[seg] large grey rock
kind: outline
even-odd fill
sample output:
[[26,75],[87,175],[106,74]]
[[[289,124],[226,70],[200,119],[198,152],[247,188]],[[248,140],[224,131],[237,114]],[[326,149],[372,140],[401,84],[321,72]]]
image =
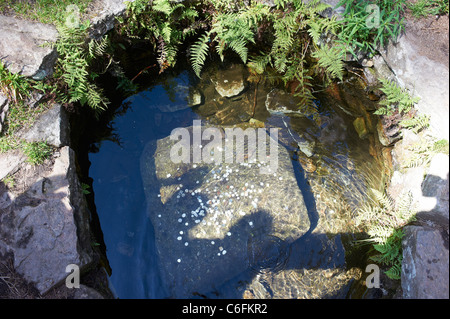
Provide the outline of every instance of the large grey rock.
[[448,225],[446,230],[442,230],[416,226],[408,226],[404,228],[405,234],[403,241],[403,257],[401,281],[404,299],[449,299],[449,280]]
[[91,263],[92,258],[89,235],[87,211],[81,195],[81,189],[75,171],[75,153],[68,147],[63,147],[60,151],[60,156],[56,158],[51,171],[40,177],[26,192],[10,197],[10,201],[5,200],[0,210],[0,247],[13,252],[15,271],[23,275],[24,279],[34,284],[41,294],[45,294],[53,287],[65,281],[66,275],[66,265],[75,264],[82,270]]
[[18,19],[11,17],[0,15],[0,57],[2,61],[12,73],[20,73],[25,76],[41,79],[53,72],[53,67],[57,57],[56,50],[45,44],[55,42],[58,34],[54,26],[45,24]]
[[2,133],[3,127],[9,107],[9,102],[7,98],[3,95],[0,92],[0,134]]
[[22,152],[18,151],[9,151],[11,152],[0,153],[0,180],[1,180],[9,175],[9,174],[13,174],[18,168],[21,163],[25,160],[25,157]]
[[33,142],[46,141],[47,143],[56,147],[61,147],[69,144],[69,126],[68,115],[63,106],[59,104],[55,104],[38,118],[33,125],[30,130],[23,134],[22,138],[29,142]]
[[126,10],[126,2],[132,2],[135,0],[95,0],[91,5],[91,9],[88,14],[88,18],[90,18],[91,23],[91,27],[89,31],[90,37],[94,39],[99,39],[100,38],[109,31],[112,30],[117,22],[116,18],[123,16]]
[[382,56],[396,76],[396,78],[401,86],[406,88],[415,96],[421,97],[416,107],[420,113],[428,114],[431,116],[430,121],[430,127],[434,135],[441,138],[449,139],[449,70],[447,65],[422,53],[424,49],[418,46],[419,40],[411,33],[407,32],[400,37],[396,43],[390,43],[386,50],[381,50]]
[[[250,268],[268,268],[275,267],[286,258],[288,245],[300,238],[311,226],[302,194],[297,184],[289,154],[284,147],[278,144],[278,168],[274,174],[260,174],[258,163],[251,164],[227,163],[173,163],[170,156],[171,149],[176,142],[168,137],[147,145],[141,158],[141,170],[148,206],[148,214],[154,226],[156,244],[159,255],[159,263],[163,279],[174,298],[190,298],[196,293],[210,293],[214,288]],[[203,149],[207,143],[203,142]]]

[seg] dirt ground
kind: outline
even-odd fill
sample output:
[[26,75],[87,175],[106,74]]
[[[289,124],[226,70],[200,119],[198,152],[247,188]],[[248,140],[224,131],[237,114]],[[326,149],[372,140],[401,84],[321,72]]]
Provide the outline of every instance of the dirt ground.
[[405,13],[405,28],[404,32],[407,37],[413,39],[419,49],[420,54],[427,57],[432,60],[439,62],[449,67],[449,15],[435,16],[431,16],[424,18],[416,19],[411,14],[411,12],[408,8]]

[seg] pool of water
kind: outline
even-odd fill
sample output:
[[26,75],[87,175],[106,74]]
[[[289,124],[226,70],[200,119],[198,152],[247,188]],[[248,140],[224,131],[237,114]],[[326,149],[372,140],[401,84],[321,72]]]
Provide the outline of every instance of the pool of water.
[[[118,298],[308,298],[345,297],[352,282],[357,277],[347,261],[342,237],[351,211],[363,201],[366,190],[374,180],[379,168],[370,153],[366,141],[362,142],[352,125],[353,118],[338,110],[331,97],[315,101],[316,115],[307,117],[294,113],[285,114],[268,111],[268,96],[274,88],[248,84],[239,95],[231,97],[220,97],[216,86],[219,70],[212,70],[199,81],[188,71],[181,71],[160,81],[153,78],[146,89],[121,101],[120,109],[126,109],[110,123],[113,138],[96,141],[96,151],[89,154],[90,168],[96,208],[111,269],[110,285]],[[215,128],[233,125],[256,128],[279,127],[279,144],[290,160],[282,162],[284,173],[261,177],[252,173],[257,166],[251,168],[245,164],[196,165],[191,163],[178,166],[159,156],[167,151],[169,138],[174,128],[191,128],[196,119]],[[252,116],[259,121],[247,126]],[[228,215],[221,226],[217,220]],[[215,235],[210,231],[221,228]]]

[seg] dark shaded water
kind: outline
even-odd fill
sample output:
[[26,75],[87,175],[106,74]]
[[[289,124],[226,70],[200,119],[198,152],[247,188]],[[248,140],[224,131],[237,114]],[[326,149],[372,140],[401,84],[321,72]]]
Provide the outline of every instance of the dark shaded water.
[[[169,136],[173,128],[192,126],[194,118],[206,120],[205,112],[196,107],[186,107],[187,92],[194,86],[203,90],[203,105],[212,100],[227,104],[229,100],[213,97],[208,83],[198,83],[189,72],[185,71],[160,83],[154,81],[152,86],[123,101],[120,107],[127,110],[123,114],[114,118],[110,125],[113,129],[110,139],[103,139],[95,144],[97,151],[89,154],[91,165],[89,171],[95,196],[95,204],[107,251],[107,258],[112,271],[110,278],[111,288],[119,298],[168,298],[173,297],[161,275],[159,264],[159,255],[155,240],[154,226],[150,219],[140,169],[140,162],[143,150],[148,143]],[[317,284],[314,288],[303,288],[304,282],[311,279],[309,270],[321,269],[327,271],[346,268],[345,252],[339,232],[320,224],[321,216],[318,211],[325,206],[335,215],[336,200],[341,204],[345,202],[353,204],[364,191],[366,181],[363,176],[359,177],[357,173],[371,162],[366,146],[361,145],[350,123],[342,123],[340,130],[345,132],[344,137],[338,139],[339,129],[332,135],[334,139],[315,139],[316,153],[313,158],[318,169],[310,174],[305,171],[300,158],[308,160],[288,138],[280,140],[291,154],[297,185],[291,186],[300,188],[307,208],[311,227],[307,233],[281,250],[276,244],[259,247],[255,240],[253,251],[265,254],[263,258],[276,264],[280,254],[287,255],[281,267],[276,272],[288,271],[287,275],[273,275],[270,280],[262,278],[250,269],[214,288],[214,292],[206,296],[217,298],[241,298],[247,282],[254,297],[308,297],[307,292],[302,296],[301,289],[320,290],[319,296],[332,296],[345,297],[349,285],[344,285],[343,293],[328,292],[330,284],[336,286],[333,282]],[[325,136],[323,126],[314,125],[314,121],[293,117],[290,122],[291,133],[282,133],[287,136],[298,129],[308,131],[311,136]],[[267,91],[261,90],[257,99],[248,96],[253,90],[248,90],[242,94],[242,103],[257,100],[256,118],[268,123],[272,118],[265,108],[264,102]],[[291,290],[297,291],[294,295],[280,294],[274,290],[281,282],[285,285],[299,285]],[[327,118],[333,119],[334,109],[325,106],[320,112]],[[318,197],[321,187],[326,190]],[[258,290],[256,280],[262,288]],[[290,286],[279,290],[289,290]]]

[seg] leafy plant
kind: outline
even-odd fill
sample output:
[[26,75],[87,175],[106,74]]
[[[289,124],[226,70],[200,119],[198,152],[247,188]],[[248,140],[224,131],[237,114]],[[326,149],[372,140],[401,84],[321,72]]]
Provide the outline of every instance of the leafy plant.
[[90,186],[88,184],[82,183],[81,182],[82,193],[85,195],[87,195],[91,193],[89,190]]
[[45,142],[24,142],[22,145],[22,149],[24,153],[27,157],[27,162],[33,165],[38,165],[43,163],[45,159],[46,159],[50,156],[52,151],[52,147]]
[[175,65],[178,48],[188,35],[192,35],[198,26],[194,23],[197,16],[198,12],[190,7],[186,7],[183,3],[166,0],[156,0],[152,1],[144,0],[136,0],[132,2],[127,2],[127,19],[118,19],[122,24],[121,29],[122,33],[130,37],[149,40],[158,54],[158,62],[161,72],[167,68]]
[[407,6],[411,11],[412,15],[416,18],[420,18],[425,17],[432,15],[449,14],[449,0],[419,0],[414,3],[408,3]]
[[415,116],[401,120],[399,124],[404,128],[409,129],[415,133],[417,133],[422,130],[429,127],[430,123],[430,116],[426,114],[422,114],[418,116]]
[[344,53],[341,49],[332,47],[330,48],[326,45],[322,45],[317,51],[313,52],[312,56],[318,59],[318,64],[328,71],[331,76],[342,80],[343,78],[344,63],[343,62],[343,53]]
[[378,47],[382,47],[391,39],[395,41],[404,27],[404,20],[401,15],[404,11],[404,4],[405,0],[375,0],[371,1],[367,0],[360,1],[346,0],[341,0],[336,7],[345,6],[344,17],[337,34],[342,45],[355,56],[357,51],[361,51],[374,54]]
[[390,267],[385,273],[389,278],[399,280],[401,277],[402,251],[402,244],[401,240],[404,235],[403,230],[394,230],[393,234],[387,238],[385,242],[378,244],[376,244],[373,246],[375,250],[379,252],[379,254],[371,257],[372,260],[379,263]]
[[5,0],[0,2],[0,11],[7,9],[14,11],[14,14],[22,18],[33,20],[48,24],[63,23],[66,18],[67,7],[70,5],[76,6],[78,9],[80,14],[84,13],[87,7],[92,0],[41,0],[27,1]]
[[[232,1],[211,1],[211,14],[206,17],[210,22],[211,28],[194,43],[191,47],[191,62],[194,68],[196,75],[200,77],[200,73],[209,52],[209,47],[215,47],[216,52],[223,61],[224,58],[224,52],[229,49],[235,52],[245,64],[247,63],[248,55],[248,44],[255,43],[254,39],[259,23],[269,17],[269,7],[260,3],[253,4],[249,6],[232,5]],[[233,8],[231,11],[227,8]]]
[[25,77],[21,75],[16,73],[12,73],[6,68],[0,59],[0,90],[7,98],[15,103],[26,98],[29,94],[29,90],[31,89],[31,85],[29,81]]
[[69,26],[62,24],[56,26],[59,33],[59,37],[55,45],[59,55],[58,62],[58,66],[60,69],[60,77],[68,87],[68,97],[64,95],[61,96],[64,103],[71,103],[78,102],[82,105],[87,105],[97,112],[104,110],[108,103],[107,98],[103,96],[102,90],[95,84],[94,79],[99,75],[91,71],[92,63],[97,57],[103,55],[107,46],[107,36],[98,41],[93,39],[87,41],[87,31],[89,27],[89,20],[76,27]]
[[374,248],[379,254],[371,258],[374,260],[390,267],[386,274],[393,279],[399,279],[401,266],[401,249],[402,227],[410,222],[415,220],[416,209],[415,208],[415,203],[412,196],[409,192],[402,195],[395,201],[386,194],[372,188],[370,197],[371,202],[364,204],[358,211],[356,217],[356,222],[357,226],[365,230],[370,237],[366,242],[372,243]]
[[411,145],[408,149],[412,154],[402,163],[402,168],[409,168],[421,166],[427,166],[430,162],[434,155],[440,153],[449,154],[449,145],[448,141],[443,139],[439,140],[432,139],[424,137],[421,137],[418,142]]
[[384,79],[380,79],[382,86],[380,89],[385,95],[385,98],[380,101],[379,104],[381,107],[376,110],[373,114],[382,115],[391,115],[397,111],[400,113],[407,113],[411,110],[415,103],[419,101],[419,97],[411,97],[408,91],[399,87],[395,82]]

